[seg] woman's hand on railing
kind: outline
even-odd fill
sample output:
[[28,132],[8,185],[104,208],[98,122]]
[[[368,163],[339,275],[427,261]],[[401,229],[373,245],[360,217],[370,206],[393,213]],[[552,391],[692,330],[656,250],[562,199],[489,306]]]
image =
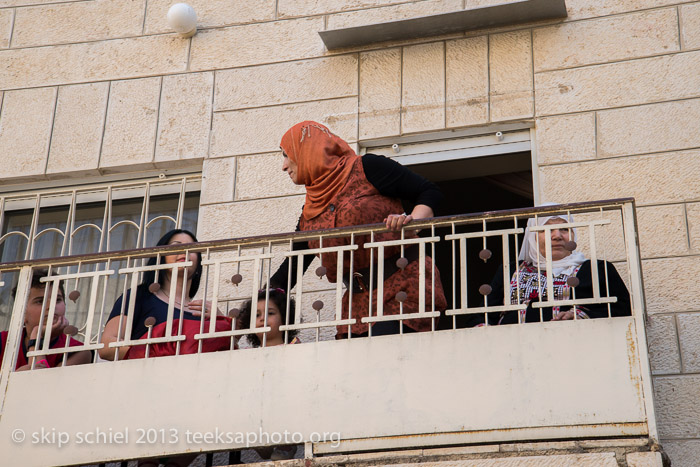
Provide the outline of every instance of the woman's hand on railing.
[[[204,302],[201,300],[194,300],[189,302],[187,306],[189,311],[195,316],[201,316]],[[206,309],[204,313],[204,319],[210,319],[211,315],[212,303],[211,301],[206,301]],[[220,316],[224,314],[217,308],[216,312],[216,316]]]

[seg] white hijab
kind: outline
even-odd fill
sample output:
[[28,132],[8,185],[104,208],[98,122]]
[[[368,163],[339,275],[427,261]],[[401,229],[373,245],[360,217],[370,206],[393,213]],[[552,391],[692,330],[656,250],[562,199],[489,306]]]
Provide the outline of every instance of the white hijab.
[[[569,223],[573,223],[573,216],[569,215],[558,215],[554,216],[546,216],[529,219],[526,228],[522,246],[518,258],[520,262],[525,261],[537,267],[538,261],[542,270],[546,269],[546,258],[540,254],[537,239],[537,233],[530,230],[536,225],[541,226],[545,224],[550,220],[556,218],[561,219]],[[581,253],[573,250],[568,256],[556,261],[552,261],[553,276],[558,276],[562,274],[571,275],[576,268],[586,261],[586,257]],[[573,235],[573,241],[576,241],[576,229],[572,229]],[[543,236],[546,232],[540,232]]]

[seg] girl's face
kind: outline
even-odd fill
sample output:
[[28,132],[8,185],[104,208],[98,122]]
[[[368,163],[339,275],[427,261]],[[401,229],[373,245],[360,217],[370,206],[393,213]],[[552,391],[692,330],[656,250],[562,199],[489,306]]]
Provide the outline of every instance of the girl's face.
[[[173,236],[168,243],[168,245],[191,243],[195,241],[190,235],[183,233],[178,233]],[[181,253],[165,256],[163,261],[167,264],[170,264],[187,261],[188,259],[184,252]],[[191,278],[198,265],[198,257],[196,253],[192,252],[189,255],[189,259],[192,263],[192,266],[188,267],[188,278]],[[180,271],[178,275],[182,274]]]
[[[278,329],[283,323],[281,313],[277,305],[272,300],[268,300],[268,310],[267,325],[272,329],[267,333],[266,346],[271,346],[283,344],[283,333]],[[265,300],[263,299],[258,301],[257,305],[256,324],[258,328],[263,327],[265,323]],[[262,345],[264,333],[260,333],[256,335]]]
[[[52,290],[52,286],[47,286],[48,290],[46,293],[46,303],[44,302],[45,288],[31,287],[30,294],[27,303],[25,317],[25,325],[29,330],[39,325],[42,313],[44,314],[43,320],[45,324],[48,317],[49,306]],[[57,299],[54,314],[54,322],[46,324],[56,324],[65,314],[65,304],[63,295],[59,289],[57,295]]]

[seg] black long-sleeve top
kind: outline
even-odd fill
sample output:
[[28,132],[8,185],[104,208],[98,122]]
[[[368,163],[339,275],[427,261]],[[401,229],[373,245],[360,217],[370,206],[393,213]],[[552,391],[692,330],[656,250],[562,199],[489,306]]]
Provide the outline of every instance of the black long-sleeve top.
[[[443,195],[436,185],[393,160],[384,156],[372,154],[364,154],[362,158],[362,165],[367,180],[379,191],[381,195],[393,198],[397,198],[414,206],[420,204],[429,206],[435,212],[443,199]],[[290,260],[286,259],[271,278],[270,283],[272,287],[286,288]],[[293,243],[293,250],[309,249],[308,241]],[[314,258],[307,255],[304,259],[304,271],[306,271]],[[295,286],[297,277],[293,274],[291,287]],[[299,222],[297,224],[296,231],[300,230]],[[296,267],[295,260],[293,260],[292,268]]]
[[[622,279],[613,264],[598,259],[599,290],[602,298],[608,297],[607,289],[610,296],[617,297],[617,303],[610,303],[610,317],[631,315],[630,295]],[[591,269],[592,265],[591,261],[587,260],[581,266],[576,275],[579,280],[579,285],[575,287],[576,299],[593,298],[593,286]],[[488,296],[488,305],[493,306],[503,305],[503,274],[501,265],[491,284],[492,291]],[[489,313],[489,324],[507,324],[513,324],[518,323],[518,311],[513,310],[505,313],[501,320],[501,313],[495,312]],[[579,307],[591,318],[597,318],[608,317],[608,304],[592,304]],[[528,305],[526,311],[525,322],[540,322],[540,309],[532,306],[538,300],[533,300]],[[550,321],[552,317],[552,308],[542,308],[542,321]],[[483,315],[474,315],[480,319],[475,319],[472,325],[483,322]],[[607,265],[608,288],[606,289],[606,276],[605,269]],[[568,311],[572,306],[566,306],[560,311]],[[511,266],[511,271],[515,270]]]

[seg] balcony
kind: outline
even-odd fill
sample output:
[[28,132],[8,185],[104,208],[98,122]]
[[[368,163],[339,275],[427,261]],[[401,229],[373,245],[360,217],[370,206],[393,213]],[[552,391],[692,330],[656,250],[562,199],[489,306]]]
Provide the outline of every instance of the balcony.
[[[314,264],[305,275],[300,265],[289,269],[288,283],[297,282],[291,294],[301,312],[279,329],[300,332],[303,344],[233,349],[237,338],[270,330],[269,326],[256,327],[254,316],[240,328],[234,319],[225,331],[204,320],[194,338],[202,346],[211,339],[229,339],[229,351],[180,353],[185,338],[174,321],[171,302],[166,337],[127,338],[108,345],[114,348],[138,344],[146,350],[146,359],[103,361],[94,356],[92,364],[14,372],[24,321],[25,301],[15,300],[0,379],[0,450],[10,465],[75,465],[286,444],[304,444],[307,460],[342,454],[513,442],[635,438],[653,444],[657,439],[644,322],[644,300],[633,199],[625,199],[430,219],[411,224],[410,230],[421,230],[416,238],[405,231],[398,240],[380,241],[374,237],[386,230],[380,225],[245,238],[1,264],[2,277],[18,273],[17,297],[27,297],[33,269],[50,268],[49,282],[63,281],[67,293],[80,289],[80,297],[68,304],[79,309],[78,336],[86,349],[102,350],[101,333],[113,305],[104,299],[108,284],[118,280],[123,293],[132,292],[148,268],[185,275],[188,262],[146,266],[146,258],[185,252],[201,252],[204,266],[200,295],[223,314],[235,314],[245,299],[255,299],[284,258],[331,254],[350,267],[361,236],[370,236],[365,246],[381,259],[387,247],[418,245],[418,262],[430,255],[441,272],[449,304],[441,319],[425,289],[431,275],[418,276],[424,318],[432,323],[428,332],[334,340],[335,329],[353,325],[357,320],[342,311],[344,284],[329,284]],[[578,249],[589,258],[610,261],[620,273],[630,293],[632,316],[465,327],[465,318],[518,309],[517,305],[490,306],[481,286],[490,280],[497,265],[508,268],[517,255],[527,218],[557,213],[573,214],[576,221],[561,227],[578,229]],[[576,298],[575,286],[570,305],[613,304],[617,298],[598,289],[592,298]],[[375,306],[363,322],[397,321],[416,315],[386,315]],[[163,344],[172,345],[177,355],[154,358],[147,350]],[[52,349],[46,344],[27,356],[64,355],[66,348]],[[129,331],[135,304],[125,299],[123,324]],[[51,320],[56,307],[56,292],[51,293],[44,319]],[[317,249],[292,249],[294,241],[318,241]],[[542,298],[535,307],[541,309],[558,305]],[[607,285],[608,271],[595,271]],[[376,262],[380,278],[385,262]],[[551,273],[551,263],[541,267]]]

